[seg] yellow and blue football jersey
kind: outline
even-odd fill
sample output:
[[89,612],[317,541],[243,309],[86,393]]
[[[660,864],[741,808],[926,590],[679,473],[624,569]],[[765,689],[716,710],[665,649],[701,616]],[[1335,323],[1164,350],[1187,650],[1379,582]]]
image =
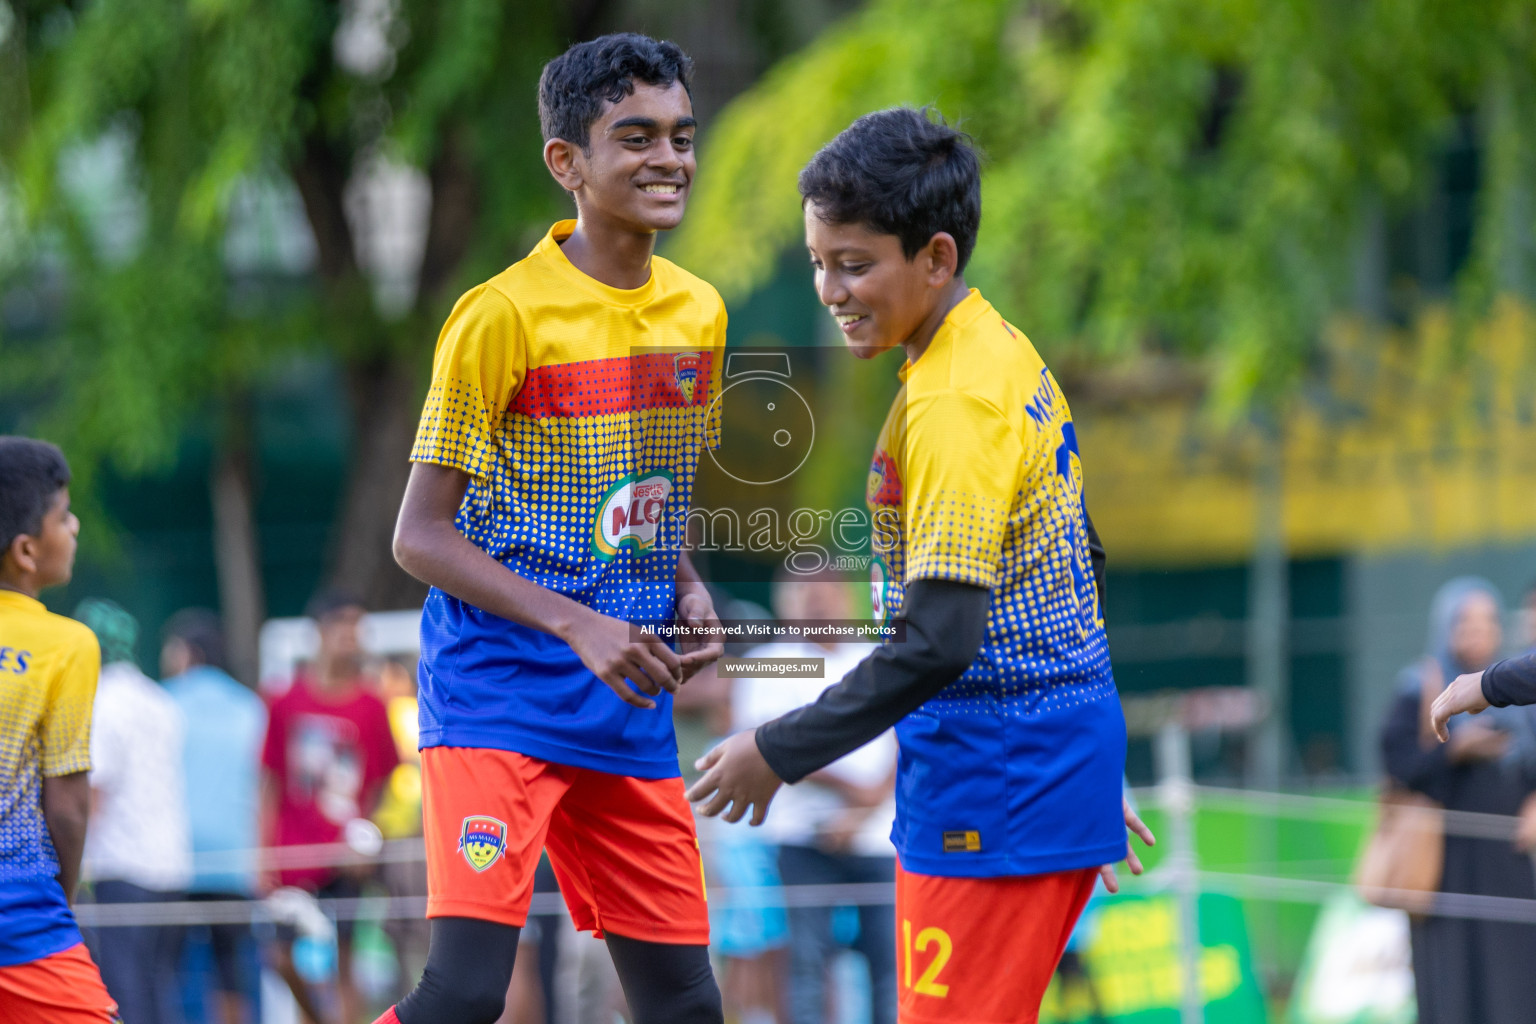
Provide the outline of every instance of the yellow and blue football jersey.
[[1090,561],[1078,447],[1067,401],[1031,343],[974,290],[946,318],[924,353],[901,370],[904,383],[879,434],[866,493],[874,525],[872,579],[876,611],[888,618],[900,615],[906,583],[921,579],[953,580],[992,591],[984,641],[976,660],[960,678],[899,723],[898,813],[892,836],[906,869],[923,874],[968,877],[1043,873],[1104,864],[1123,858],[1126,844],[1120,801],[1126,737]]
[[57,877],[60,865],[42,811],[42,780],[89,770],[92,709],[100,667],[100,649],[95,635],[83,624],[48,612],[39,601],[16,592],[0,590],[0,923],[0,967],[29,962],[57,953],[82,941]]
[[[675,573],[701,446],[718,443],[720,377],[726,326],[725,307],[713,287],[657,256],[648,283],[635,290],[614,289],[577,270],[559,248],[576,222],[557,223],[529,256],[460,298],[439,337],[430,389],[411,458],[458,468],[473,478],[457,518],[458,530],[514,572],[610,616],[631,621],[671,621],[675,613]],[[661,693],[655,709],[637,709],[619,700],[557,637],[504,620],[433,588],[424,607],[420,677],[420,745],[507,749],[544,760],[644,778],[679,775],[669,694]]]

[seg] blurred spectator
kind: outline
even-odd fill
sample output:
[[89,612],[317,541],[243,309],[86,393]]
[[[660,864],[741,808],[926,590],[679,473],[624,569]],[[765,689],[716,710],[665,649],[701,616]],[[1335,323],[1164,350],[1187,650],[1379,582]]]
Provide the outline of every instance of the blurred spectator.
[[1517,643],[1523,652],[1536,652],[1536,582],[1533,582],[1526,590],[1519,613]]
[[[497,1024],[554,1024],[562,1020],[556,984],[561,934],[571,932],[569,920],[561,910],[553,913],[530,913],[519,937],[518,950],[504,1011]],[[558,884],[547,854],[541,858],[535,873],[534,895],[559,893]]]
[[[700,775],[693,765],[709,748],[731,732],[731,680],[718,675],[714,664],[700,671],[674,694],[673,709],[680,770],[686,784],[691,785]],[[751,621],[772,622],[773,616],[769,610],[754,602],[734,597],[722,588],[710,586],[710,594],[721,621]],[[739,656],[755,644],[728,640],[724,644],[726,656]]]
[[[279,847],[342,842],[347,822],[370,816],[399,760],[385,704],[363,684],[359,625],[364,612],[360,602],[344,594],[320,594],[308,608],[319,629],[320,643],[313,671],[297,674],[289,690],[273,702],[263,751],[262,816],[264,845]],[[329,866],[280,869],[277,880],[282,885],[302,888],[324,899],[360,896],[363,871]],[[316,996],[297,969],[293,957],[294,933],[281,928],[273,955],[275,967],[287,983],[304,1015],[316,1024],[324,1019]],[[360,1016],[360,997],[351,975],[352,921],[337,921],[337,987],[339,1019],[349,1024]]]
[[742,823],[733,826],[715,818],[700,818],[697,824],[711,886],[729,890],[734,894],[732,905],[711,909],[712,948],[724,959],[719,979],[725,1016],[742,1024],[773,1024],[783,1020],[784,951],[789,939],[787,915],[781,899],[776,843]]
[[[761,831],[763,840],[777,843],[779,874],[785,886],[875,883],[894,883],[895,851],[889,838],[894,816],[895,736],[890,731],[796,785],[782,788]],[[864,643],[775,643],[750,651],[748,657],[825,658],[825,672],[820,679],[759,678],[738,680],[733,696],[733,726],[736,731],[753,728],[813,701],[875,649]],[[827,971],[835,950],[833,907],[792,907],[788,909],[789,951],[786,1003],[790,1024],[816,1024],[826,1018]],[[868,962],[872,1024],[892,1024],[896,1019],[896,940],[892,907],[887,904],[858,907],[858,934],[852,945]],[[845,621],[855,617],[852,587],[833,575],[780,580],[774,587],[774,610],[782,620]]]
[[[139,627],[133,616],[111,601],[89,598],[76,609],[75,617],[93,630],[99,639],[104,663],[95,697],[91,752],[92,817],[86,840],[85,859],[97,903],[155,903],[181,900],[191,879],[192,858],[181,751],[184,731],[181,713],[172,698],[134,663]],[[173,1024],[182,1018],[175,984],[180,929],[166,926],[132,925],[99,928],[96,935],[97,957],[106,987],[117,1001],[125,1024]]]
[[398,760],[373,816],[386,840],[422,836],[422,796],[421,792],[417,685],[414,674],[396,660],[385,660],[379,668],[378,695],[384,703]]
[[[555,1019],[560,1024],[617,1024],[631,1019],[619,977],[606,943],[588,932],[579,932],[570,927],[564,930],[556,978],[560,1009]],[[519,955],[524,950],[520,944]],[[525,1024],[519,1019],[515,1024]]]
[[[422,837],[422,792],[420,766],[417,685],[414,672],[394,660],[387,660],[380,666],[379,695],[385,704],[399,762],[390,775],[373,818],[385,840]],[[427,873],[424,859],[387,860],[380,868],[380,877],[397,909],[381,925],[395,951],[397,970],[395,1002],[409,992],[425,966],[430,932],[427,919],[417,910],[404,911],[405,902],[425,900],[427,893]]]
[[[697,825],[709,885],[735,890],[759,889],[760,904],[711,908],[712,947],[724,959],[718,976],[725,1016],[742,1024],[763,1024],[782,1020],[783,950],[788,940],[787,918],[778,891],[777,847],[757,830],[731,826],[717,818],[698,818]],[[674,712],[681,770],[686,783],[699,777],[693,763],[715,743],[732,732],[732,679],[718,675],[717,665],[706,666],[674,696]],[[733,598],[723,590],[713,594],[721,621],[772,621],[772,613],[758,604]],[[739,657],[750,645],[727,642],[726,652]]]
[[[1484,670],[1499,654],[1502,642],[1500,601],[1496,590],[1484,580],[1467,577],[1448,582],[1436,596],[1432,610],[1429,656],[1404,671],[1381,738],[1386,770],[1397,783],[1436,800],[1449,810],[1523,816],[1524,823],[1536,816],[1536,777],[1523,758],[1509,756],[1529,726],[1527,709],[1499,709],[1452,721],[1449,743],[1440,744],[1429,729],[1429,705],[1449,681],[1463,673]],[[1410,931],[1420,1024],[1513,1024],[1529,1020],[1536,996],[1536,924],[1430,916],[1412,918]],[[1536,883],[1530,858],[1507,840],[1458,835],[1452,824],[1445,835],[1441,892],[1536,899]]]
[[[188,898],[198,902],[248,900],[256,895],[256,863],[252,852],[258,844],[259,760],[267,722],[267,707],[255,693],[226,673],[223,635],[217,615],[204,609],[186,609],[173,616],[164,627],[160,663],[165,688],[180,709],[186,726],[183,758],[195,869]],[[209,1016],[220,1024],[247,1024],[256,1018],[253,1002],[255,956],[252,930],[248,923],[209,925],[205,931],[215,970],[216,1012]],[[195,1002],[206,1002],[202,978],[192,979],[200,987]]]

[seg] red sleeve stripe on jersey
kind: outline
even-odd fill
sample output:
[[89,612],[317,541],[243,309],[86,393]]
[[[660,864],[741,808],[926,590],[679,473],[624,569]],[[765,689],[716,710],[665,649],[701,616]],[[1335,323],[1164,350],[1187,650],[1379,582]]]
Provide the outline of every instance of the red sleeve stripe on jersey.
[[530,369],[509,411],[534,419],[598,416],[641,410],[707,405],[711,400],[710,389],[712,353],[707,350],[695,352],[665,352],[541,366]]

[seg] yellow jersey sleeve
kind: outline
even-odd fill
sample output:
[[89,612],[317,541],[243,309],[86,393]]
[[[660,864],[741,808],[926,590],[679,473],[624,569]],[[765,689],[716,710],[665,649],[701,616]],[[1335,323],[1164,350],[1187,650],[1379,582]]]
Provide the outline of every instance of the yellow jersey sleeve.
[[100,649],[95,637],[86,633],[68,655],[61,653],[63,661],[50,689],[48,700],[39,728],[41,743],[41,770],[44,777],[56,777],[89,770],[91,766],[90,748],[93,704],[100,671]]
[[716,319],[710,354],[711,362],[709,387],[710,405],[705,425],[705,446],[712,449],[718,448],[722,438],[723,403],[720,399],[723,391],[728,317],[723,301]]
[[410,460],[454,467],[478,479],[487,479],[498,465],[499,427],[526,374],[528,347],[515,306],[503,293],[486,283],[465,294],[456,304],[439,335],[434,361],[432,379]]
[[905,463],[906,553],[905,583],[920,579],[944,579],[994,589],[999,581],[999,568],[1010,511],[1023,473],[1024,448],[1015,431],[999,410],[985,401],[954,389],[923,396],[906,409]]

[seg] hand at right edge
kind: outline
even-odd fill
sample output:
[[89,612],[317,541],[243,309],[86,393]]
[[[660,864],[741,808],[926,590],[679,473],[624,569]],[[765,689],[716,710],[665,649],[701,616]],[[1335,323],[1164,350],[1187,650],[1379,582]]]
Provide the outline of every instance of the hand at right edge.
[[578,618],[564,638],[586,666],[621,699],[633,706],[645,709],[655,708],[655,701],[648,699],[664,690],[675,694],[684,677],[679,656],[654,634],[637,630],[630,623],[589,610]]
[[[1155,836],[1142,820],[1127,799],[1122,797],[1123,818],[1128,831],[1138,837],[1148,846],[1154,846],[1156,842]],[[1119,886],[1113,863],[1100,867],[1100,875],[1107,891],[1112,894],[1118,893]],[[1144,871],[1143,864],[1128,840],[1125,860],[1132,874],[1139,875]]]
[[1477,672],[1460,675],[1440,693],[1433,703],[1431,711],[1431,726],[1438,739],[1443,743],[1449,739],[1448,723],[1450,718],[1460,713],[1477,714],[1490,706],[1483,692],[1482,685],[1483,672]]

